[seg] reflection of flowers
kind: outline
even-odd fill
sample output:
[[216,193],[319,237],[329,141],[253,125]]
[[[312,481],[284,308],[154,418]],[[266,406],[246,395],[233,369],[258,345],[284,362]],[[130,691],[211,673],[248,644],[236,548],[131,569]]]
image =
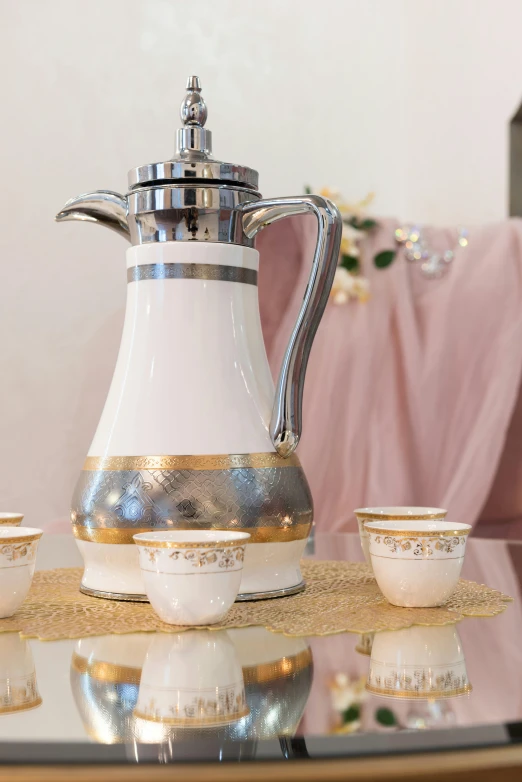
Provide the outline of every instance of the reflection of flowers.
[[368,694],[365,688],[366,681],[366,677],[362,676],[352,680],[347,674],[341,673],[337,673],[330,687],[332,703],[334,709],[339,712],[343,712],[354,704],[359,704],[367,699]]
[[334,728],[334,733],[350,733],[355,732],[361,728],[361,704],[367,699],[368,695],[365,689],[366,678],[363,676],[358,678],[352,679],[345,673],[338,673],[330,685],[331,700],[334,711],[337,712],[337,717],[336,724]]
[[[336,713],[335,722],[332,732],[338,734],[356,733],[361,727],[362,719],[362,713],[369,695],[365,687],[367,681],[366,676],[351,679],[346,673],[337,673],[330,684],[331,702],[333,709]],[[394,713],[388,708],[376,708],[374,715],[375,722],[383,728],[395,730],[400,726]]]

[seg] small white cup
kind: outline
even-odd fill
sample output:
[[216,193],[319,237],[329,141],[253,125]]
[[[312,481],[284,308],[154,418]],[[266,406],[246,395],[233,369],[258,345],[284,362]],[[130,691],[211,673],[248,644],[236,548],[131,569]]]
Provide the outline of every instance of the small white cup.
[[462,645],[455,624],[440,627],[432,626],[427,627],[417,626],[395,631],[388,631],[377,633],[373,642],[366,689],[371,692],[384,697],[400,698],[409,700],[449,698],[468,694],[472,688],[468,680]]
[[405,519],[414,520],[420,522],[434,520],[445,520],[447,513],[446,509],[428,507],[406,506],[388,506],[384,507],[375,507],[359,508],[354,511],[357,519],[362,550],[367,564],[371,564],[368,534],[365,530],[364,526],[366,521],[395,521]]
[[24,515],[19,513],[9,512],[2,512],[0,515],[0,525],[4,525],[14,527],[20,526],[22,521],[23,521]]
[[240,586],[246,542],[250,539],[249,533],[217,530],[178,530],[135,534],[134,541],[138,547],[140,565],[146,593],[153,608],[163,621],[170,624],[191,626],[215,624],[223,618],[236,599]]
[[406,607],[432,607],[444,604],[450,597],[458,582],[464,558],[467,537],[471,529],[471,525],[441,521],[423,522],[405,520],[395,521],[365,522],[365,529],[369,536],[369,547],[373,571],[378,585],[387,600],[394,605]]
[[33,578],[38,542],[43,533],[41,529],[6,526],[0,526],[0,618],[10,617],[14,614],[26,598]]

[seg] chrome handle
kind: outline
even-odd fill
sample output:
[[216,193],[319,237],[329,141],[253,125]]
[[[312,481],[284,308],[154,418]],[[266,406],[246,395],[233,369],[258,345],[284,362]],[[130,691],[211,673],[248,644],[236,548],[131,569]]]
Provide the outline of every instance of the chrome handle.
[[270,435],[276,451],[284,457],[290,456],[298,445],[302,429],[302,398],[307,364],[314,337],[326,306],[337,266],[342,232],[342,219],[337,207],[327,199],[314,195],[303,197],[287,197],[251,202],[241,206],[243,231],[251,239],[263,228],[285,217],[306,213],[314,213],[318,223],[318,236],[311,273],[298,317],[287,347],[278,379],[270,426]]

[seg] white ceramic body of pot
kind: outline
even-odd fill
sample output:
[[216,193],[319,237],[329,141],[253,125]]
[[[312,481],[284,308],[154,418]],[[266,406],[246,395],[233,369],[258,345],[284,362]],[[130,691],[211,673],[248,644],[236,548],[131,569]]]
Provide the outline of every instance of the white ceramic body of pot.
[[247,547],[240,591],[246,598],[295,590],[301,587],[300,561],[312,523],[312,498],[297,456],[283,458],[276,453],[268,431],[274,399],[274,386],[263,341],[258,300],[257,276],[259,256],[256,250],[236,245],[194,242],[167,242],[131,247],[127,252],[127,306],[119,356],[103,413],[71,503],[73,528],[85,563],[83,591],[119,598],[144,596],[144,591],[133,534],[154,529],[228,529],[249,531],[252,541]]

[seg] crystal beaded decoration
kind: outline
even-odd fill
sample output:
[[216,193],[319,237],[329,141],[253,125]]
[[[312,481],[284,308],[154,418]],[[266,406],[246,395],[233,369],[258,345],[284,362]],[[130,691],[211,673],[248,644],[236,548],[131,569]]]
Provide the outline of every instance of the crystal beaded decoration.
[[428,279],[437,279],[444,275],[453,261],[458,247],[466,247],[468,243],[468,231],[462,227],[458,229],[457,246],[444,252],[436,251],[429,247],[421,226],[417,225],[405,225],[396,229],[395,236],[397,243],[404,245],[406,260],[410,262],[420,262],[421,273]]

